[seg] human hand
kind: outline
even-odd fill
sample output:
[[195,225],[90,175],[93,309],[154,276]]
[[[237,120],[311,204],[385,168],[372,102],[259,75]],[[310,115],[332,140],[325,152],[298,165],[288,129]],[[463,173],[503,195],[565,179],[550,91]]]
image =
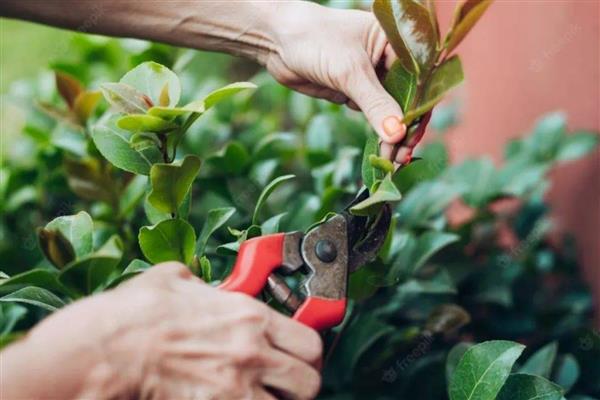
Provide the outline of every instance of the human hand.
[[274,14],[277,21],[273,29],[275,45],[264,61],[266,68],[281,83],[302,93],[341,104],[346,103],[353,108],[362,110],[382,141],[381,152],[382,156],[403,164],[410,149],[402,148],[393,155],[393,145],[401,141],[406,133],[406,126],[402,123],[403,113],[397,102],[386,92],[380,81],[380,75],[388,70],[396,57],[383,31],[373,14],[365,11],[332,9],[305,2],[284,2]]
[[[75,371],[83,377],[72,397],[83,398],[113,398],[128,397],[165,399],[169,398],[224,399],[274,399],[271,390],[292,399],[310,399],[316,397],[320,384],[321,340],[317,332],[280,314],[245,294],[226,292],[207,285],[192,275],[186,267],[177,263],[166,263],[156,266],[112,291],[77,302],[48,318],[36,327],[21,347],[24,352],[28,345],[33,349],[64,348],[60,353],[51,355],[52,362],[64,371],[72,371],[64,380],[73,380]],[[82,365],[72,366],[83,358],[90,358]],[[40,353],[34,355],[38,361]]]

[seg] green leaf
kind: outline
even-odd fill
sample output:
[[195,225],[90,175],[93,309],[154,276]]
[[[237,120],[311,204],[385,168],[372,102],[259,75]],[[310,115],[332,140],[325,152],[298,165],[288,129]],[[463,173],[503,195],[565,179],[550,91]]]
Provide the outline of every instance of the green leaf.
[[455,234],[431,230],[425,232],[418,237],[414,237],[412,234],[407,236],[405,243],[391,267],[388,274],[390,281],[394,281],[400,278],[410,277],[416,274],[434,254],[450,244],[459,240],[459,236]]
[[514,363],[526,347],[514,342],[497,340],[484,342],[471,347],[463,356],[455,370],[449,386],[449,396],[451,400],[494,400],[507,379]]
[[149,97],[154,105],[161,105],[161,95],[165,86],[168,87],[168,91],[169,107],[176,106],[179,101],[181,93],[181,85],[179,79],[176,74],[163,65],[153,62],[144,62],[133,69],[123,76],[120,82],[127,84],[135,88]]
[[212,166],[217,174],[232,175],[238,175],[244,172],[251,160],[250,155],[244,145],[236,141],[232,141],[219,151],[206,159],[207,163]]
[[204,111],[209,109],[219,102],[245,90],[256,89],[257,87],[256,85],[250,82],[237,82],[228,85],[224,87],[218,89],[208,94],[202,101],[204,105]]
[[373,167],[385,173],[389,173],[393,174],[394,172],[394,167],[392,163],[392,162],[387,159],[385,159],[374,154],[369,155],[369,161]]
[[374,215],[378,213],[384,203],[399,201],[402,197],[392,180],[390,172],[388,173],[379,185],[375,192],[371,194],[368,198],[353,206],[350,210],[352,214],[365,216]]
[[116,120],[119,116],[112,116],[111,118],[96,125],[92,131],[92,138],[97,148],[103,156],[115,166],[126,171],[143,175],[148,175],[150,171],[151,166],[155,163],[163,161],[161,152],[154,146],[149,146],[143,149],[133,149],[129,144],[130,133],[119,129],[116,125]]
[[211,282],[212,280],[212,271],[211,264],[208,258],[204,256],[203,255],[200,259],[200,265],[202,277],[205,282]]
[[363,152],[363,156],[361,168],[361,174],[363,183],[367,188],[371,189],[377,179],[382,179],[384,176],[383,172],[373,167],[370,161],[370,156],[373,155],[377,156],[379,153],[379,144],[377,136],[373,134],[368,134],[365,144]]
[[262,235],[267,235],[277,233],[279,232],[279,228],[280,224],[282,218],[287,215],[287,212],[283,212],[285,213],[278,214],[268,219],[262,223],[261,227],[261,231]]
[[82,211],[74,215],[57,217],[45,226],[45,230],[60,231],[73,247],[73,248],[78,259],[88,254],[93,251],[93,223],[92,219],[88,213]]
[[74,290],[81,294],[88,295],[104,287],[109,284],[109,278],[117,266],[122,256],[123,250],[123,244],[121,240],[117,235],[113,235],[99,250],[71,263],[64,268],[59,275],[59,279],[61,283],[69,288]]
[[178,128],[178,125],[172,122],[151,115],[141,114],[130,114],[117,119],[117,126],[121,129],[134,133],[143,132],[164,132],[171,131]]
[[0,295],[4,295],[10,293],[28,286],[35,286],[59,293],[65,293],[65,288],[58,282],[58,272],[53,269],[48,269],[36,268],[21,273],[4,280],[0,284]]
[[[25,316],[27,312],[27,308],[21,305],[7,303],[9,304],[0,304],[0,338],[4,338],[12,332],[16,324]],[[0,349],[2,348],[0,345]]]
[[119,211],[122,216],[129,216],[136,208],[144,197],[146,190],[148,179],[146,176],[138,175],[133,178],[127,185],[120,198],[119,203]]
[[0,302],[15,303],[23,303],[33,305],[50,311],[54,311],[64,306],[65,304],[62,300],[51,292],[45,289],[33,286],[23,288],[0,298]]
[[578,381],[580,374],[580,369],[579,364],[576,358],[571,354],[567,354],[559,358],[553,376],[553,380],[566,391],[568,392],[571,388]]
[[145,113],[149,108],[151,103],[148,97],[143,93],[131,86],[123,83],[106,83],[101,86],[101,90],[104,97],[118,112],[129,114],[134,114]]
[[210,236],[218,229],[226,223],[235,212],[235,208],[230,207],[211,209],[208,213],[197,242],[196,245],[196,254],[200,255],[204,255],[206,245]]
[[563,390],[557,385],[540,376],[519,373],[510,375],[508,379],[499,394],[496,400],[561,400],[563,397]]
[[310,164],[314,166],[322,165],[323,164],[331,159],[331,148],[333,141],[333,122],[331,117],[326,114],[316,114],[310,121],[306,130],[306,134],[305,143],[307,151],[307,156]]
[[152,188],[147,199],[153,207],[162,212],[175,214],[184,200],[191,188],[192,184],[200,169],[201,162],[199,158],[193,155],[188,155],[183,160],[180,165],[159,163],[153,165],[150,171],[150,177]]
[[417,80],[415,74],[410,72],[404,68],[401,62],[397,59],[393,64],[386,76],[383,84],[385,88],[399,104],[403,112],[407,112],[410,108],[414,100],[417,89]]
[[600,140],[600,134],[589,132],[576,132],[566,136],[563,140],[557,153],[556,158],[559,161],[569,161],[578,159],[593,151],[597,146]]
[[71,244],[60,231],[41,228],[38,231],[38,239],[39,245],[46,258],[55,266],[58,268],[62,268],[76,258],[75,250]]
[[523,366],[519,369],[519,373],[543,376],[545,378],[549,378],[556,357],[558,346],[556,342],[553,342],[540,349],[529,358],[527,360]]
[[466,0],[456,7],[453,21],[450,30],[447,35],[445,41],[445,47],[448,54],[455,49],[481,17],[493,0]]
[[194,230],[190,224],[184,220],[178,219],[170,219],[161,222],[151,227],[141,227],[138,238],[141,250],[146,258],[153,263],[159,263],[169,261],[178,261],[187,265],[191,263],[194,253],[196,238]]
[[373,11],[385,33],[396,54],[406,70],[417,75],[421,73],[425,74],[435,62],[438,54],[436,49],[438,44],[437,30],[431,21],[429,10],[417,1],[409,0],[375,0],[373,4]]
[[406,112],[403,121],[405,124],[409,125],[418,118],[431,110],[437,103],[441,101],[445,94],[463,81],[464,77],[462,66],[460,60],[457,56],[453,56],[437,67],[433,71],[430,78],[426,82],[423,94],[415,108]]
[[123,282],[143,272],[152,266],[145,261],[137,259],[133,259],[128,265],[121,274],[114,279],[107,285],[107,289],[109,289],[117,286]]
[[488,202],[501,194],[501,185],[493,162],[487,158],[467,160],[461,164],[456,165],[447,170],[444,179],[452,185],[460,188],[463,193],[463,200],[469,205],[473,207],[482,207]]
[[294,175],[285,175],[276,178],[269,183],[263,190],[260,195],[256,204],[253,215],[252,222],[253,225],[257,225],[259,218],[259,214],[261,210],[268,198],[276,188],[285,182],[294,178]]
[[447,384],[449,385],[452,376],[460,360],[464,355],[474,344],[470,342],[460,342],[453,347],[448,353],[445,366],[446,380]]

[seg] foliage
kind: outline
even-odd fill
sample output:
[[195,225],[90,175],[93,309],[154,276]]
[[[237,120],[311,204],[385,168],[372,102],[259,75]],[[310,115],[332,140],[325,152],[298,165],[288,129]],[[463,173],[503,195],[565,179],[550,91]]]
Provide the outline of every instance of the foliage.
[[[77,60],[53,64],[57,77],[15,85],[10,96],[31,109],[20,141],[30,149],[30,156],[8,155],[1,166],[0,205],[2,212],[0,250],[0,334],[4,345],[17,337],[54,310],[83,296],[109,289],[165,259],[179,259],[206,282],[217,282],[226,276],[239,242],[260,234],[305,229],[345,206],[362,184],[361,175],[381,188],[386,200],[403,198],[395,208],[394,226],[377,260],[350,276],[350,309],[343,325],[324,335],[327,350],[322,399],[393,398],[514,399],[600,397],[600,336],[590,328],[591,296],[580,280],[571,242],[565,238],[559,247],[548,238],[551,227],[544,195],[549,188],[548,172],[558,164],[585,156],[597,146],[598,134],[584,131],[567,132],[565,116],[557,112],[540,119],[530,134],[507,144],[502,167],[483,157],[450,166],[441,135],[419,150],[419,158],[393,174],[367,150],[362,169],[359,157],[372,134],[360,114],[289,91],[249,65],[221,57],[179,51],[162,45],[94,38],[81,35],[76,37]],[[96,92],[88,88],[100,88],[108,101],[100,101],[80,120],[70,102],[74,93]],[[467,1],[456,18],[461,21],[471,20],[477,6]],[[435,109],[433,127],[450,120],[447,108]],[[253,84],[234,84],[218,90],[225,70],[227,80],[251,80]],[[41,88],[55,85],[55,79],[70,87],[44,94]],[[431,65],[424,58],[418,68]],[[41,98],[46,106],[33,102]]]

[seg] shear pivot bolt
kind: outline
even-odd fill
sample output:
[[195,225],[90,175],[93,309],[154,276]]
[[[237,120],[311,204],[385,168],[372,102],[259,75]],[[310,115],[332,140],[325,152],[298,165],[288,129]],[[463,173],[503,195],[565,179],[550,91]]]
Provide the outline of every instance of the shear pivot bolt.
[[325,263],[329,263],[335,260],[337,256],[337,251],[335,245],[331,241],[327,240],[319,240],[316,244],[315,248],[315,252],[318,258]]

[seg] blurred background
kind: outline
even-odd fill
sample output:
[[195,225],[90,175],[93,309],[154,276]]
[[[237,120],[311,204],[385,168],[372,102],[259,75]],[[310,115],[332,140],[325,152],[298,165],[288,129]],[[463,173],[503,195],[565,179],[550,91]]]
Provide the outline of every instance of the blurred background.
[[[534,121],[542,114],[551,111],[563,111],[568,115],[569,127],[597,131],[600,127],[600,1],[507,1],[497,0],[459,49],[464,65],[466,81],[455,95],[460,103],[460,123],[445,136],[452,161],[460,161],[474,155],[488,155],[500,163],[504,143],[530,130]],[[22,82],[24,78],[40,79],[47,92],[54,89],[48,66],[57,61],[65,62],[76,58],[71,46],[76,45],[79,34],[24,22],[2,19],[0,23],[0,91],[3,95],[1,108],[1,156],[27,157],[27,149],[21,139],[26,113],[16,102],[6,100],[7,91],[28,91]],[[595,286],[595,292],[600,294],[600,152],[595,151],[591,157],[554,169],[551,174],[553,184],[548,195],[557,232],[571,232],[577,239],[579,256],[587,280]],[[220,77],[229,61],[227,56],[212,54],[201,56],[210,63],[202,63],[202,71],[208,76]],[[438,1],[438,12],[443,32],[449,24],[454,6],[453,1]],[[145,44],[136,41],[124,44],[134,51],[143,52]],[[330,7],[350,6],[349,0],[329,1]],[[596,295],[596,309],[600,308],[600,296]]]

